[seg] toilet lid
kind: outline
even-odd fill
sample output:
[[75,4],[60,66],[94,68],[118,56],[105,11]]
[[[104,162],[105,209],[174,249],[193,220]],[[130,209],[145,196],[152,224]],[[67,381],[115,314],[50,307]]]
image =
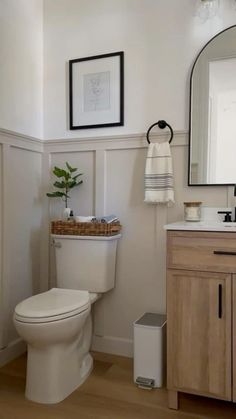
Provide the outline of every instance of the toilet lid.
[[15,314],[16,318],[27,321],[34,319],[42,322],[47,319],[55,319],[68,317],[68,315],[74,315],[79,313],[90,307],[90,301],[89,292],[87,291],[72,290],[68,289],[52,288],[51,290],[28,298],[17,305],[15,309]]

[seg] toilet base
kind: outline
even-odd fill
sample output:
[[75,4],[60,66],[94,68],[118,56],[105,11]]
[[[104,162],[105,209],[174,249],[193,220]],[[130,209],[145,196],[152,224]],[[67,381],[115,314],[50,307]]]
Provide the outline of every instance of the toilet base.
[[[84,383],[89,376],[93,369],[93,359],[89,352],[83,357],[80,369],[74,368],[74,372],[67,370],[68,374],[65,373],[62,381],[56,372],[52,370],[45,375],[44,378],[41,375],[35,382],[35,370],[32,375],[27,373],[27,381],[26,386],[25,397],[29,400],[39,403],[46,404],[55,404],[60,402],[70,395],[71,393]],[[39,367],[40,370],[40,364]]]
[[32,345],[28,343],[26,390],[25,394],[26,398],[32,401],[45,404],[52,404],[57,403],[63,400],[68,396],[86,380],[90,374],[93,368],[93,359],[89,351],[91,340],[92,329],[91,316],[87,313],[83,313],[86,318],[85,324],[79,335],[70,341],[51,344],[51,345]]

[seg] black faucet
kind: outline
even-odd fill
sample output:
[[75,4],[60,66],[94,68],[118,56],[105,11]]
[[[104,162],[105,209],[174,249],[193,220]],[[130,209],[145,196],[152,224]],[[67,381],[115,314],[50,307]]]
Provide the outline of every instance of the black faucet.
[[[224,220],[224,222],[231,222],[233,221],[231,217],[232,215],[232,211],[218,211],[218,214],[223,214],[225,215]],[[234,211],[234,222],[236,222],[236,183],[234,186],[234,195],[235,199],[234,206],[235,204]]]
[[[225,214],[224,222],[232,222],[231,215],[232,215],[232,211],[218,211],[218,214]],[[236,207],[235,210],[236,212]]]

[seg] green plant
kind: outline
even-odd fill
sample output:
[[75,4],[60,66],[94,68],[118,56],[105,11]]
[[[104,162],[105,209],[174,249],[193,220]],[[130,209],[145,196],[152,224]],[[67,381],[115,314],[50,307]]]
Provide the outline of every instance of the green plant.
[[62,199],[65,203],[65,207],[69,206],[68,205],[68,200],[70,197],[68,194],[69,191],[75,187],[76,187],[83,183],[83,180],[78,180],[79,177],[82,176],[82,172],[77,174],[76,171],[79,169],[71,167],[68,162],[66,162],[66,166],[68,170],[60,168],[56,166],[54,167],[53,172],[53,174],[61,181],[55,181],[53,185],[54,187],[58,189],[58,190],[46,194],[48,197],[53,198],[62,198]]

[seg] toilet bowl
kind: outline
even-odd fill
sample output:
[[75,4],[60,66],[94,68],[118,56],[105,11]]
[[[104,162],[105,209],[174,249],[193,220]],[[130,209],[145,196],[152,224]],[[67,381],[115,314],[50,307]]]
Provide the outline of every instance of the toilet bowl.
[[27,343],[28,350],[26,388],[26,397],[33,401],[41,403],[56,403],[63,400],[80,385],[82,384],[91,372],[93,365],[93,361],[89,351],[92,334],[91,309],[91,304],[99,298],[98,294],[84,291],[55,288],[43,293],[29,298],[18,304],[15,309],[14,316],[14,324],[19,334]]

